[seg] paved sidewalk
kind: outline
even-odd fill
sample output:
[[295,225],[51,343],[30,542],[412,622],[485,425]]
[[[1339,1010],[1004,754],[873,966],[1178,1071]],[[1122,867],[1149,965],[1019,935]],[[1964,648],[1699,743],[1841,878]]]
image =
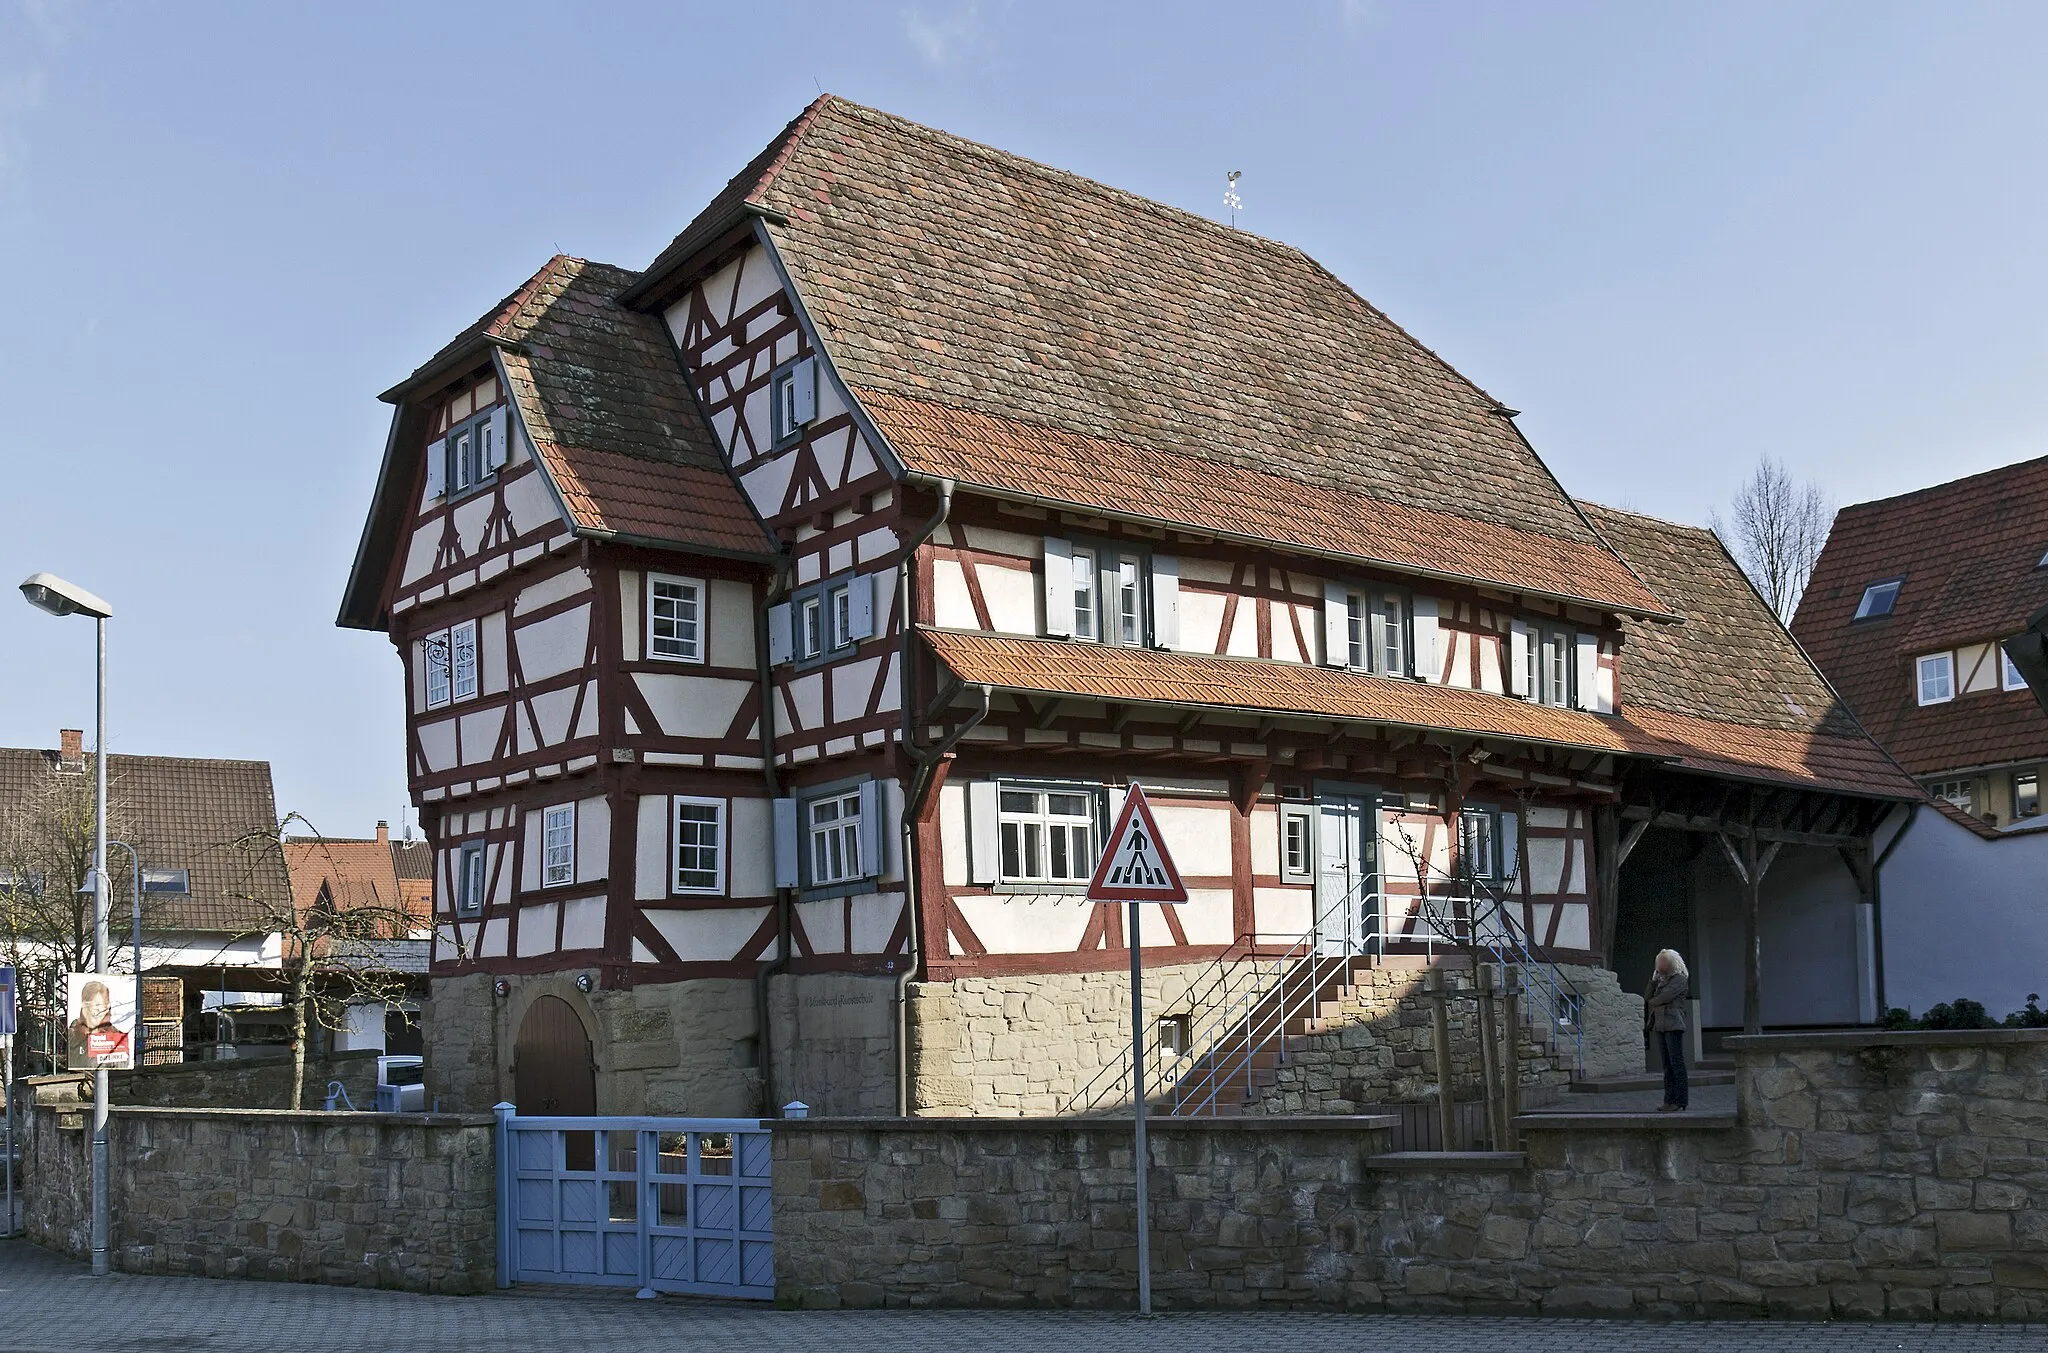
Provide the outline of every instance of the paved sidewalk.
[[1364,1353],[1368,1350],[1457,1348],[1461,1353],[1601,1353],[1643,1343],[1680,1344],[1698,1353],[2038,1353],[2048,1346],[2048,1326],[1689,1324],[1682,1329],[1593,1321],[1263,1314],[1165,1315],[1146,1322],[1132,1315],[1049,1312],[784,1312],[754,1304],[635,1300],[625,1294],[525,1290],[478,1298],[438,1297],[305,1285],[117,1275],[95,1281],[82,1266],[18,1240],[0,1240],[0,1353],[387,1353],[700,1353],[756,1353],[875,1350],[879,1353],[1009,1353],[1013,1350],[1108,1353]]

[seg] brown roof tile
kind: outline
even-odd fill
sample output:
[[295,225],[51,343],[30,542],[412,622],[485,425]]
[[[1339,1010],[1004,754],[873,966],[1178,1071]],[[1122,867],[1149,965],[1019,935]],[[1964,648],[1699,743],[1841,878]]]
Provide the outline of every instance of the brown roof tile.
[[[1119,476],[1085,463],[1066,479],[1064,501],[1115,513],[1125,501],[1100,481],[1162,477],[1190,460],[1352,498],[1547,537],[1552,579],[1586,578],[1588,600],[1661,610],[1639,583],[1612,584],[1620,569],[1498,404],[1300,251],[1110,187],[827,95],[784,130],[655,263],[650,278],[681,262],[744,202],[776,214],[769,229],[838,370],[867,403],[891,396],[990,420],[1114,444],[1127,463]],[[910,469],[995,487],[1017,472],[970,437],[898,446]],[[1299,545],[1310,537],[1280,525],[1274,539]],[[1206,528],[1231,530],[1233,518],[1211,513]]]
[[[410,901],[396,868],[392,843],[358,839],[314,838],[289,838],[285,848],[295,908],[302,914],[312,910],[324,886],[338,911],[360,907],[407,910]],[[423,925],[429,918],[428,908],[421,907],[411,913]]]
[[[2027,690],[1966,693],[1940,705],[1918,706],[1914,658],[1961,644],[2005,639],[2021,631],[2031,613],[2048,602],[2048,570],[2039,566],[2048,548],[2048,458],[2040,458],[1883,500],[1842,508],[1793,620],[1793,630],[1870,730],[1907,768],[1922,775],[2048,756],[2048,717]],[[1891,616],[1861,621],[1852,619],[1869,584],[1897,576],[1904,579]]]

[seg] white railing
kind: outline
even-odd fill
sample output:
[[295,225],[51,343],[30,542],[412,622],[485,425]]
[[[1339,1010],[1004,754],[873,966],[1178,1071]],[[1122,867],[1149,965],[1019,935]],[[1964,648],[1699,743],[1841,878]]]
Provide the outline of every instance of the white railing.
[[[1551,1054],[1563,1054],[1573,1076],[1583,1073],[1582,993],[1552,963],[1538,957],[1510,914],[1500,893],[1474,881],[1458,881],[1462,886],[1420,887],[1416,896],[1371,891],[1369,879],[1321,910],[1310,929],[1276,953],[1261,953],[1258,945],[1218,957],[1145,1033],[1145,1062],[1167,1088],[1148,1092],[1148,1100],[1170,1114],[1214,1114],[1222,1093],[1242,1074],[1247,1095],[1253,1070],[1269,1052],[1275,1067],[1288,1060],[1287,1030],[1294,1021],[1317,1018],[1325,987],[1340,976],[1346,981],[1356,960],[1383,957],[1391,947],[1432,957],[1438,950],[1459,950],[1519,972],[1523,1020],[1541,1033]],[[1131,1055],[1125,1050],[1068,1100],[1065,1112],[1082,1115],[1126,1107],[1134,1101]],[[1402,930],[1388,931],[1388,904],[1403,905]],[[1166,1028],[1176,1028],[1175,1047],[1167,1047]]]

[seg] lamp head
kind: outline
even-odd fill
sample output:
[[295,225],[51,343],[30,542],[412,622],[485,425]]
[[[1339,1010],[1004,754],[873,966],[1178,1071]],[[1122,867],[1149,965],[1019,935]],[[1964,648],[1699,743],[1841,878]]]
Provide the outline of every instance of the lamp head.
[[111,618],[111,606],[101,598],[51,573],[35,573],[19,586],[29,603],[50,614],[61,617],[76,614],[85,614],[100,619]]

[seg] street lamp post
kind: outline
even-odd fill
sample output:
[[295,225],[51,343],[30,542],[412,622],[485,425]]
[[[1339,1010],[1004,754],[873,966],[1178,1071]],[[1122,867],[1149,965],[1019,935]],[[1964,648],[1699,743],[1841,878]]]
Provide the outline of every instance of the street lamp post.
[[[108,916],[106,877],[107,829],[106,800],[107,760],[106,752],[107,622],[111,615],[111,605],[93,594],[49,573],[36,573],[22,583],[20,589],[29,603],[57,617],[85,614],[95,619],[97,656],[95,821],[94,878],[94,969],[102,977],[107,972]],[[109,1087],[107,1069],[95,1067],[92,1145],[92,1274],[103,1277],[109,1273],[108,1147],[107,1128]]]

